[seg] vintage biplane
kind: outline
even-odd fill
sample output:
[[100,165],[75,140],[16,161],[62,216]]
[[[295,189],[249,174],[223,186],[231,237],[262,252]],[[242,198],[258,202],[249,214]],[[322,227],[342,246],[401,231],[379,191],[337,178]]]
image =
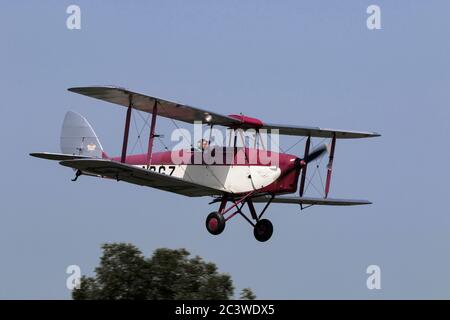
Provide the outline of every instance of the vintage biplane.
[[[211,203],[219,203],[219,209],[209,214],[206,219],[206,228],[211,234],[218,235],[224,230],[226,222],[239,213],[253,228],[255,238],[259,241],[266,241],[272,236],[273,228],[271,221],[262,218],[271,203],[298,204],[302,209],[314,205],[341,206],[363,205],[372,203],[365,200],[328,198],[336,140],[377,137],[378,133],[324,129],[317,127],[281,125],[265,123],[255,118],[242,115],[224,115],[134,92],[118,87],[98,86],[69,88],[69,91],[127,107],[121,156],[111,157],[105,153],[99,140],[91,126],[83,116],[71,111],[67,112],[63,123],[60,141],[61,153],[30,153],[31,156],[58,161],[61,165],[74,169],[76,173],[74,181],[81,175],[85,175],[106,178],[159,189],[190,197],[213,196]],[[188,161],[181,163],[174,163],[172,155],[175,151],[180,155],[180,150],[153,152],[157,115],[188,123],[201,122],[209,126],[221,126],[230,131],[230,146],[203,146],[199,148],[187,148],[181,151]],[[151,114],[150,131],[148,141],[148,151],[143,154],[127,154],[131,116],[134,109]],[[266,149],[258,137],[263,130],[276,130],[280,135],[301,136],[305,139],[305,149],[302,157],[281,152],[274,152]],[[309,197],[304,195],[308,164],[328,152],[327,173],[323,197]],[[211,152],[223,152],[227,161],[205,162],[195,163],[190,161],[197,153],[204,153],[207,149]],[[253,147],[248,146],[238,147],[236,143],[239,130],[255,130],[255,143]],[[311,138],[330,138],[331,143],[321,145],[315,149],[311,148]],[[263,163],[258,158],[262,156],[277,156],[276,165]],[[261,212],[257,213],[254,203],[266,203]],[[250,218],[242,210],[245,204],[249,207]],[[298,195],[288,195],[298,191]],[[238,163],[237,158],[245,160]]]

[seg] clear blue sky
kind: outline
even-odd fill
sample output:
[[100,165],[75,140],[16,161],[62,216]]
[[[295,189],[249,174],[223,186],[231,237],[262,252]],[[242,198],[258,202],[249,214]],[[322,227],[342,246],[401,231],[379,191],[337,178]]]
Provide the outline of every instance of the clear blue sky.
[[[69,298],[65,270],[68,265],[77,264],[90,276],[98,262],[101,243],[122,241],[134,243],[148,256],[158,247],[184,248],[218,264],[220,270],[231,274],[237,290],[250,286],[259,298],[450,298],[450,213],[448,209],[450,85],[450,3],[446,1],[359,1],[352,1],[119,1],[75,1],[82,9],[82,30],[70,31],[65,26],[67,1],[2,1],[0,8],[0,37],[1,137],[0,298]],[[220,237],[212,237],[204,228],[204,218],[216,208],[209,206],[207,198],[192,199],[127,184],[82,177],[78,183],[72,183],[73,172],[57,164],[29,157],[31,151],[59,151],[59,132],[64,114],[69,109],[77,111],[89,118],[109,154],[119,154],[125,109],[66,92],[67,87],[93,84],[113,84],[222,113],[243,113],[273,122],[359,130],[373,130],[384,134],[380,139],[338,142],[331,194],[336,197],[368,198],[374,202],[373,206],[348,208],[315,207],[300,213],[297,206],[272,206],[267,215],[274,222],[275,233],[270,242],[262,244],[254,240],[251,228],[241,219],[233,219]],[[382,30],[370,31],[366,28],[366,7],[373,3],[380,5],[382,12]],[[372,264],[381,266],[382,290],[372,292],[366,288],[366,267]],[[160,120],[159,132],[169,134],[171,127],[169,122]]]

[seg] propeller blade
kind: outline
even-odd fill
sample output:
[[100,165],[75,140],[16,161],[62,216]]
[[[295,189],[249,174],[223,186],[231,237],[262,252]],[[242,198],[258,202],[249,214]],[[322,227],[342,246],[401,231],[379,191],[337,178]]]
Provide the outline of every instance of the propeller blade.
[[299,192],[299,196],[302,197],[304,192],[306,175],[307,169],[307,165],[318,158],[327,151],[327,147],[326,145],[322,145],[309,152],[309,140],[308,140],[306,148],[306,154],[307,154],[306,158],[301,161],[300,163],[302,172],[301,173]]
[[319,146],[309,153],[307,160],[308,163],[313,161],[320,157],[323,154],[328,150],[327,146],[324,144],[320,146]]

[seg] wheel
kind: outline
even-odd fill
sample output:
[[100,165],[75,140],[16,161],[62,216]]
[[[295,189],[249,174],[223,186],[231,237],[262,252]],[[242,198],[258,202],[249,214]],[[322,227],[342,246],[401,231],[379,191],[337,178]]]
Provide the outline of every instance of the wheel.
[[218,234],[222,233],[225,227],[225,219],[223,215],[218,213],[219,212],[212,212],[207,216],[206,223],[206,227],[209,232],[214,235],[218,235]]
[[259,221],[255,224],[254,231],[254,235],[257,240],[261,242],[264,242],[270,239],[273,233],[273,226],[269,219],[263,219]]

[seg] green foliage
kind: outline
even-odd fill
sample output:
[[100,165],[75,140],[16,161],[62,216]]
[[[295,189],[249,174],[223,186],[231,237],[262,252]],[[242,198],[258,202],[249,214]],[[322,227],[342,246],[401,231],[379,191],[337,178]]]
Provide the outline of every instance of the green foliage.
[[220,299],[231,299],[234,290],[231,278],[228,274],[219,273],[215,264],[205,262],[198,256],[189,259],[190,253],[184,249],[175,250],[167,249],[157,249],[151,258],[145,258],[140,251],[133,244],[114,243],[102,245],[103,253],[99,266],[95,269],[96,277],[82,277],[80,288],[73,291],[72,296],[74,300],[99,299]]
[[254,294],[250,288],[245,288],[241,291],[240,295],[240,299],[243,300],[254,300],[256,299],[256,295]]

